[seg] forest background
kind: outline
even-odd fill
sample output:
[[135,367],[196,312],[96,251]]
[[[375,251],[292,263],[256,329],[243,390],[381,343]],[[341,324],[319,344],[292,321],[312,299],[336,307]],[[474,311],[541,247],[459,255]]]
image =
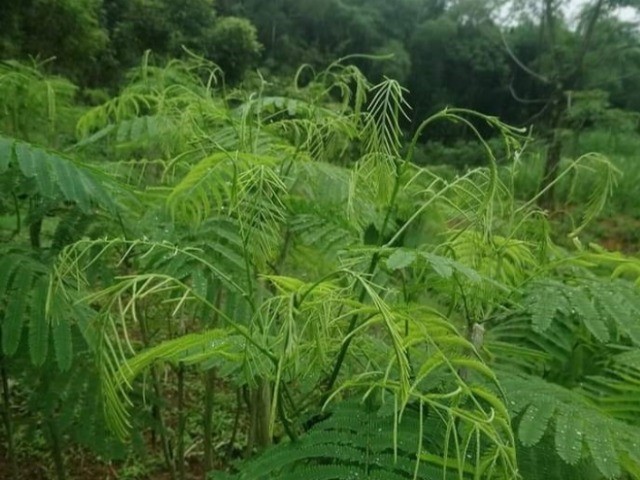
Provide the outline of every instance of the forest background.
[[[157,0],[124,2],[95,0],[65,1],[6,1],[0,21],[0,57],[9,59],[32,58],[46,72],[63,75],[78,84],[84,103],[94,104],[122,87],[129,69],[138,65],[146,49],[152,50],[155,63],[186,56],[185,48],[218,64],[230,86],[257,81],[257,71],[277,89],[277,80],[291,77],[301,65],[323,68],[340,58],[357,55],[349,60],[374,82],[388,76],[407,88],[406,100],[412,109],[401,127],[413,132],[422,119],[447,106],[460,106],[495,116],[509,124],[533,129],[535,138],[550,145],[549,135],[577,133],[593,127],[619,132],[635,128],[633,116],[640,108],[636,8],[634,0],[608,0],[600,2],[545,0],[407,0],[387,1],[327,0],[275,1],[187,0],[173,3]],[[465,167],[482,164],[482,156],[475,147],[466,148],[470,133],[459,127],[445,126],[430,134],[428,146],[419,151],[416,162],[433,162]],[[563,142],[552,142],[547,171],[560,159],[558,145]],[[608,148],[604,145],[586,145],[571,154]]]

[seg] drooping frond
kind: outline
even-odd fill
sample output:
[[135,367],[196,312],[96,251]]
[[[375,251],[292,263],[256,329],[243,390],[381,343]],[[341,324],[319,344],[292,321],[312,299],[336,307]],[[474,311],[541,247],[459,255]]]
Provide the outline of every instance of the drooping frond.
[[74,97],[78,88],[63,77],[50,76],[43,73],[38,65],[29,66],[19,62],[10,60],[3,60],[0,64],[0,129],[13,137],[25,140],[37,141],[55,146],[61,141],[62,133],[75,116]]
[[368,102],[364,130],[368,152],[381,154],[398,158],[402,132],[400,122],[408,118],[406,111],[408,105],[402,96],[406,91],[394,80],[386,79],[371,89],[372,99]]
[[[2,304],[1,312],[2,352],[7,355],[12,355],[17,351],[25,327],[29,327],[29,344],[33,360],[40,365],[44,360],[47,345],[45,332],[48,331],[48,323],[44,315],[46,302],[47,286],[46,267],[23,253],[4,251],[0,262],[0,300]],[[45,340],[43,345],[43,336]]]
[[[102,305],[93,327],[93,348],[100,371],[106,419],[113,431],[121,438],[127,437],[130,429],[131,382],[136,375],[156,361],[166,361],[194,363],[210,362],[216,357],[216,345],[221,348],[219,352],[222,358],[238,365],[249,355],[263,358],[255,365],[273,364],[274,358],[258,339],[254,338],[245,324],[248,319],[236,317],[238,312],[233,312],[233,317],[219,310],[205,298],[200,296],[188,285],[170,276],[156,273],[122,277],[113,285],[93,293],[83,299],[87,303]],[[151,299],[160,299],[160,305],[175,324],[175,328],[180,331],[181,315],[193,315],[201,305],[221,316],[224,323],[238,339],[234,341],[228,330],[218,330],[192,335],[184,334],[137,353],[131,341],[130,331],[139,321],[139,305]],[[242,352],[239,359],[233,360],[237,352]]]
[[105,417],[110,427],[119,438],[128,438],[131,432],[130,413],[128,407],[132,404],[129,397],[135,378],[156,363],[199,365],[205,362],[209,364],[239,364],[244,357],[243,351],[246,347],[242,337],[234,336],[232,331],[218,329],[195,334],[188,334],[172,340],[168,340],[129,358],[113,358],[108,351],[115,347],[110,343],[116,340],[103,337],[103,342],[108,343],[103,349],[102,381],[103,401]]
[[[324,325],[329,335],[356,316],[364,318],[349,336],[353,348],[346,360],[346,376],[340,378],[330,399],[338,398],[345,392],[364,391],[366,397],[379,389],[384,397],[393,398],[399,416],[411,402],[420,402],[442,421],[441,426],[451,438],[451,462],[465,457],[465,451],[483,450],[477,459],[475,467],[489,478],[502,468],[507,470],[515,468],[513,442],[509,432],[509,418],[502,400],[485,385],[496,385],[493,373],[475,354],[473,345],[462,337],[451,322],[436,311],[419,305],[400,306],[388,302],[376,294],[376,286],[359,276],[344,271],[357,287],[362,285],[366,304],[342,298],[348,291],[338,290],[333,294],[335,305],[343,305],[338,311],[343,313],[334,321],[315,320],[315,315],[303,309],[311,292],[323,283],[302,288],[294,279],[276,278],[279,290],[291,291],[291,302],[281,302],[291,309],[283,318],[310,319],[314,325]],[[300,338],[292,337],[301,328],[300,324],[284,322],[290,326],[286,338],[292,338],[292,344],[304,345]],[[495,448],[484,450],[482,438],[487,438]],[[314,308],[320,308],[329,301],[323,296]],[[459,422],[466,426],[456,432],[452,426]],[[300,371],[295,371],[294,379],[300,377]],[[440,466],[449,464],[446,458]],[[283,353],[279,358],[287,358],[287,354]],[[317,356],[312,363],[317,364],[319,360]],[[289,370],[285,363],[284,372]]]
[[[87,111],[77,123],[77,135],[80,140],[75,148],[86,148],[101,141],[101,147],[115,147],[112,155],[127,159],[133,156],[172,158],[181,157],[188,151],[196,152],[201,156],[205,146],[216,144],[228,149],[238,148],[237,142],[230,145],[224,139],[224,132],[235,134],[237,131],[227,129],[234,126],[233,116],[222,97],[217,97],[213,88],[217,80],[217,67],[201,59],[192,58],[186,61],[173,61],[163,68],[149,66],[146,62],[130,76],[131,82],[114,98]],[[202,76],[208,76],[209,81],[203,81]]]
[[[189,172],[173,189],[167,200],[169,207],[176,218],[181,217],[187,219],[191,222],[200,223],[212,214],[236,207],[240,192],[244,192],[241,198],[246,198],[247,193],[252,186],[246,183],[258,172],[257,168],[273,168],[279,164],[279,160],[272,157],[260,156],[236,151],[234,152],[220,152],[207,157],[191,168]],[[240,178],[244,181],[243,187],[240,186]]]
[[596,154],[589,154],[581,157],[575,161],[576,168],[578,169],[573,184],[574,187],[581,184],[580,177],[583,169],[588,172],[591,181],[587,187],[591,190],[586,204],[583,209],[581,221],[570,234],[570,237],[575,237],[602,212],[617,182],[620,177],[621,173],[606,157]]
[[453,464],[443,471],[440,465],[431,463],[438,456],[427,453],[443,434],[434,418],[429,417],[427,408],[415,407],[407,410],[400,420],[396,417],[391,405],[363,405],[353,402],[345,402],[334,406],[325,413],[325,417],[298,441],[284,443],[270,449],[255,459],[238,465],[238,473],[222,478],[235,479],[287,479],[346,480],[356,477],[394,480],[424,478],[463,479],[472,478],[472,465],[465,465],[458,475]]
[[535,331],[544,332],[554,320],[560,320],[561,316],[577,318],[597,341],[605,343],[613,335],[626,337],[636,345],[640,345],[640,329],[635,318],[640,314],[640,296],[633,286],[623,281],[587,280],[576,281],[574,286],[552,281],[539,281],[532,284],[525,299],[526,310],[531,316],[532,326]]
[[549,427],[554,425],[556,451],[563,460],[572,465],[586,457],[592,459],[595,465],[605,478],[614,478],[621,475],[621,462],[631,462],[637,469],[640,462],[637,447],[640,441],[640,429],[616,419],[605,412],[595,403],[578,390],[574,390],[549,383],[538,377],[500,373],[501,384],[507,393],[512,411],[516,414],[522,413],[518,426],[518,437],[523,444],[530,446],[537,445]]
[[21,174],[32,182],[39,194],[48,199],[55,200],[64,200],[75,203],[85,212],[90,211],[92,203],[100,206],[112,212],[116,210],[115,204],[108,192],[107,185],[109,181],[97,170],[91,167],[77,163],[59,154],[33,145],[0,135],[0,174],[11,168],[19,170]]
[[15,354],[23,340],[25,329],[28,333],[28,348],[32,364],[42,365],[47,358],[51,336],[53,339],[54,357],[61,370],[67,370],[72,364],[71,324],[82,318],[82,308],[76,307],[64,297],[55,295],[51,290],[48,265],[41,263],[25,252],[2,249],[0,261],[0,329],[2,341],[2,353],[10,356]]

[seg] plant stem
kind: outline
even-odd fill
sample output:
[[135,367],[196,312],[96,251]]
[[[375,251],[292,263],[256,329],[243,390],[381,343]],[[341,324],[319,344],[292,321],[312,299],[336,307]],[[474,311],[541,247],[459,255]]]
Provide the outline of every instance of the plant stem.
[[55,466],[56,476],[58,480],[66,480],[66,473],[64,465],[63,453],[62,451],[60,437],[57,426],[54,418],[49,418],[46,422],[47,429],[50,437],[51,449]]
[[285,432],[291,441],[295,441],[299,438],[297,434],[286,415],[284,404],[284,393],[285,392],[281,391],[278,399],[277,407],[278,411],[278,415],[283,425]]
[[20,234],[22,226],[19,202],[15,192],[12,192],[12,198],[14,203],[14,207],[16,218],[16,225],[15,230],[12,236],[13,237],[14,237]]
[[[204,443],[204,464],[205,472],[213,469],[213,425],[212,420],[214,405],[215,382],[217,377],[217,372],[215,368],[210,368],[204,375],[205,390],[204,399],[203,425]],[[215,293],[215,303],[216,309],[213,313],[209,328],[213,328],[217,326],[219,322],[219,312],[223,306],[223,291],[218,281],[217,283],[217,289]]]
[[251,391],[252,414],[251,423],[252,431],[254,435],[255,445],[260,451],[269,446],[272,442],[270,431],[271,403],[272,403],[270,382],[266,378],[262,377],[257,380],[258,386]]
[[[324,404],[328,398],[337,379],[348,350],[353,339],[353,335],[351,334],[357,326],[360,315],[355,313],[351,318],[348,328],[345,335],[346,339],[343,343],[337,357],[330,376],[325,387],[325,390],[321,398],[321,403]],[[374,273],[380,258],[379,252],[375,252],[372,257],[367,273],[368,276]],[[358,304],[364,301],[366,294],[366,289],[362,286],[358,299]]]
[[7,445],[10,473],[9,471],[10,478],[17,479],[17,467],[15,455],[13,431],[13,427],[10,408],[11,404],[10,397],[10,389],[8,379],[8,375],[4,363],[4,356],[0,355],[0,374],[2,383],[3,397],[3,402],[4,406],[3,411],[3,421],[7,435]]
[[212,420],[214,404],[214,398],[216,375],[217,377],[216,370],[213,368],[204,373],[205,392],[204,399],[204,416],[203,420],[204,440],[204,465],[205,471],[213,470],[213,446],[212,442],[213,434],[213,424]]
[[[164,459],[172,480],[176,480],[175,464],[172,458],[171,450],[169,444],[167,431],[162,410],[158,404],[154,403],[152,410],[152,416],[158,421],[160,438],[161,440]],[[152,385],[156,399],[162,399],[162,391],[155,367],[153,365],[150,370]],[[138,315],[142,340],[145,348],[149,346],[149,340],[148,329],[146,321],[146,315]]]
[[[353,338],[352,333],[358,324],[360,314],[354,314],[351,318],[346,334],[346,339],[343,343],[337,357],[332,372],[326,385],[324,393],[321,398],[321,402],[324,404],[329,396],[338,376]],[[400,184],[402,172],[402,161],[398,158],[395,165],[396,169],[393,189],[382,226],[377,239],[377,246],[380,247],[384,244],[384,236],[396,205],[397,198],[400,188]],[[377,250],[372,256],[367,272],[367,277],[372,276],[377,268],[380,258],[380,254]],[[366,289],[362,285],[358,299],[358,303],[362,303],[366,296]]]
[[[162,445],[164,459],[170,473],[170,478],[173,480],[177,480],[174,460],[169,443],[168,434],[162,410],[158,404],[154,405],[152,414],[158,421],[160,438]],[[162,398],[162,391],[156,370],[152,367],[151,372],[152,380],[152,384],[156,398],[158,400]]]
[[178,421],[176,453],[175,463],[177,463],[177,471],[179,480],[185,480],[185,434],[186,424],[185,401],[185,372],[184,365],[180,364],[177,371],[178,381],[178,389],[177,396],[178,403],[177,407]]
[[227,457],[231,457],[233,450],[233,446],[236,440],[239,427],[240,416],[242,411],[242,388],[240,387],[236,389],[236,402],[237,406],[232,429],[232,433],[227,448]]
[[34,250],[40,249],[41,245],[41,241],[42,219],[40,218],[33,221],[29,226],[30,244]]
[[245,458],[249,458],[253,451],[255,440],[255,423],[254,419],[257,415],[255,402],[252,401],[252,396],[248,387],[243,385],[242,389],[242,393],[243,399],[247,406],[249,414],[249,430],[244,455]]

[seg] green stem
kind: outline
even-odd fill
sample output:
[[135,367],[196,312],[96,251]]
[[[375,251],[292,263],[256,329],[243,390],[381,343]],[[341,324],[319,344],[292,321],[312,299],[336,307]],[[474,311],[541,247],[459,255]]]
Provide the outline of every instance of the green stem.
[[15,230],[12,236],[13,237],[14,237],[20,234],[22,226],[21,223],[21,217],[18,198],[17,197],[15,193],[16,192],[12,192],[12,195],[16,217],[16,225]]
[[212,420],[214,405],[215,382],[216,378],[216,370],[213,368],[204,373],[205,392],[204,405],[203,434],[204,432],[204,467],[207,472],[213,469],[213,446],[212,442],[213,434],[213,424]]
[[[164,460],[170,474],[171,480],[176,480],[175,464],[173,461],[168,439],[168,435],[163,414],[162,409],[155,401],[152,410],[152,416],[158,421],[160,439],[161,441]],[[155,367],[153,365],[150,370],[152,387],[157,400],[162,399],[162,390]],[[149,345],[149,338],[148,329],[146,321],[146,315],[138,315],[142,340],[146,349]]]
[[264,377],[259,378],[257,387],[253,392],[252,401],[255,405],[255,417],[251,419],[255,424],[255,439],[257,448],[261,451],[273,443],[270,433],[271,405],[272,401],[271,394],[271,386],[269,380]]
[[5,367],[4,360],[5,357],[0,355],[0,375],[2,384],[3,402],[4,406],[3,411],[3,421],[7,435],[7,450],[9,462],[10,478],[17,478],[17,465],[15,456],[15,452],[13,430],[13,425],[10,408],[11,404],[10,397],[10,390],[8,378],[8,374]]
[[66,474],[60,437],[58,429],[54,419],[50,417],[46,422],[47,429],[49,434],[56,475],[57,480],[66,480]]
[[281,391],[278,400],[277,407],[278,411],[278,415],[283,425],[285,432],[291,441],[295,441],[298,439],[298,435],[292,425],[291,421],[287,418],[284,405],[284,392]]
[[[216,368],[212,368],[204,374],[205,391],[204,396],[204,416],[203,423],[204,445],[204,460],[205,472],[213,469],[213,424],[212,419],[213,415],[214,403],[215,384],[217,373]],[[218,281],[213,288],[217,288],[210,293],[215,295],[214,303],[217,310],[213,312],[210,325],[212,328],[218,325],[220,316],[219,313],[223,306],[223,291]]]
[[255,419],[257,415],[256,410],[256,405],[253,400],[252,395],[250,390],[247,386],[243,386],[242,393],[243,399],[247,406],[249,417],[249,429],[247,437],[247,442],[244,453],[244,458],[249,458],[253,452],[255,441],[256,436],[255,432],[256,428],[256,424]]
[[179,480],[185,480],[185,436],[186,424],[185,401],[185,372],[184,365],[180,364],[177,371],[178,383],[177,399],[178,403],[177,406],[178,424],[177,435],[176,456],[175,463],[177,463],[177,471]]
[[[332,389],[337,379],[348,350],[353,339],[352,332],[356,329],[360,315],[355,313],[351,318],[346,334],[345,333],[346,339],[342,345],[331,373],[326,385],[324,393],[321,398],[321,403],[324,404],[329,397]],[[379,261],[380,256],[378,252],[375,252],[372,257],[369,267],[367,271],[367,276],[372,275]],[[358,304],[364,301],[366,294],[366,289],[362,286],[358,299]]]
[[233,453],[233,447],[236,440],[240,422],[240,418],[242,411],[243,400],[242,397],[242,387],[238,387],[236,390],[236,411],[234,417],[234,421],[233,425],[230,439],[228,445],[226,454],[229,459]]
[[[346,339],[342,345],[331,373],[326,385],[324,393],[321,398],[323,405],[328,398],[338,377],[347,353],[354,336],[352,334],[359,322],[360,314],[354,314],[351,318],[346,334]],[[396,172],[392,194],[390,199],[382,226],[378,236],[377,244],[378,248],[382,246],[384,242],[384,236],[394,210],[395,210],[397,198],[400,188],[402,169],[403,164],[401,160],[396,160]],[[367,272],[367,277],[372,276],[377,268],[380,258],[380,252],[376,251],[372,257]],[[366,296],[366,289],[362,285],[357,303],[362,303]]]

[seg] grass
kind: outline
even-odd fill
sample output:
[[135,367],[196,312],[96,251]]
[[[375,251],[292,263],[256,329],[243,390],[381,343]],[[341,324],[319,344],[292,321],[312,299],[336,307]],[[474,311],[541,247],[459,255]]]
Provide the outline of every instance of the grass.
[[[602,212],[591,227],[581,234],[582,243],[596,242],[611,250],[619,250],[629,252],[638,252],[640,243],[640,139],[636,134],[629,132],[620,133],[602,130],[594,130],[585,132],[568,140],[561,168],[566,168],[576,159],[585,154],[597,152],[603,154],[619,171],[617,181]],[[569,233],[578,222],[598,180],[595,173],[587,167],[582,167],[560,181],[556,190],[556,207],[551,214],[557,238]],[[533,145],[531,151],[525,155],[516,177],[515,183],[518,196],[523,199],[530,198],[538,191],[542,180],[544,165],[544,149],[538,145]]]
[[[593,224],[579,235],[583,243],[596,242],[611,250],[619,250],[627,252],[636,252],[640,250],[640,136],[630,131],[619,132],[601,129],[582,132],[579,136],[574,134],[567,138],[561,168],[566,169],[576,159],[583,155],[596,152],[604,155],[619,171],[617,182],[603,211]],[[579,223],[585,207],[598,180],[597,173],[584,166],[562,179],[557,185],[555,207],[549,215],[553,223],[553,235],[560,243]],[[514,172],[513,185],[517,198],[523,201],[533,198],[540,190],[544,173],[545,147],[543,141],[535,141],[528,146],[515,167],[505,165],[500,172],[505,183]],[[455,171],[483,163],[483,153],[477,144],[465,142],[448,148],[436,143],[425,146],[418,156],[418,163],[433,165],[439,173],[449,171],[451,177],[455,176]]]

